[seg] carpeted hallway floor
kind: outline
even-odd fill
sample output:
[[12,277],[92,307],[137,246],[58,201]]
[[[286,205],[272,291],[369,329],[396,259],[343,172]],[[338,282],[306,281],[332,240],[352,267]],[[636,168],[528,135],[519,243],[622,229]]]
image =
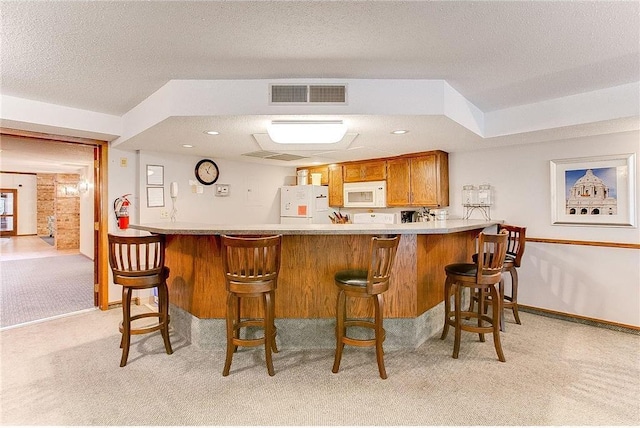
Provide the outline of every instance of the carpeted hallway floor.
[[87,309],[94,308],[93,284],[94,270],[93,261],[80,254],[49,257],[0,261],[0,278],[1,282],[0,293],[0,327],[6,327]]

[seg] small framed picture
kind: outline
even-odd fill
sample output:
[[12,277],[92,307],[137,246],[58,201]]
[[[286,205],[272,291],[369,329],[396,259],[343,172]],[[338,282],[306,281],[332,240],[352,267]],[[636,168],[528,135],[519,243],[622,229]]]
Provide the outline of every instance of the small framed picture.
[[147,207],[164,207],[164,187],[147,187]]
[[163,173],[164,167],[160,165],[147,165],[147,185],[152,186],[163,186],[164,182]]
[[635,200],[635,154],[623,154],[594,157],[554,160],[550,161],[552,224],[557,225],[579,225],[635,227],[636,223]]

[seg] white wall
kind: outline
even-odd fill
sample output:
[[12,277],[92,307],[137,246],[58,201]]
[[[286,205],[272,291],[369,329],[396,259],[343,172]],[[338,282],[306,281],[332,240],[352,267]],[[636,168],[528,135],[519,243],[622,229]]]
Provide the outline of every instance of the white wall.
[[[450,212],[452,216],[463,216],[461,191],[464,184],[490,183],[494,189],[495,203],[491,210],[492,219],[503,219],[508,223],[527,227],[527,237],[640,244],[640,228],[551,225],[550,173],[550,160],[615,154],[636,153],[640,151],[640,132],[629,132],[615,134],[450,154]],[[534,243],[527,243],[520,273],[519,302],[526,305],[630,325],[640,326],[640,250]],[[636,182],[636,217],[638,213],[637,203],[640,199],[640,189]]]
[[139,152],[139,170],[146,171],[146,165],[164,165],[164,189],[165,207],[147,208],[146,181],[140,180],[139,189],[140,198],[136,202],[139,208],[141,223],[169,222],[165,214],[170,214],[173,207],[169,192],[170,182],[178,182],[179,193],[175,203],[177,212],[176,221],[183,222],[224,223],[280,223],[279,187],[284,185],[286,176],[295,175],[295,167],[274,166],[237,162],[213,158],[221,172],[216,184],[228,184],[230,188],[230,195],[225,197],[215,196],[215,185],[204,186],[201,194],[193,193],[190,183],[196,180],[194,175],[195,165],[203,157],[167,155],[162,153]]
[[89,184],[88,191],[79,193],[80,211],[80,238],[79,249],[80,253],[93,260],[94,258],[94,182],[93,169],[87,167],[81,172],[80,177],[81,180],[86,180]]
[[[137,153],[115,149],[110,148],[108,152],[108,189],[107,194],[109,210],[108,211],[108,233],[123,233],[117,227],[115,215],[113,210],[114,200],[128,193],[133,193],[131,201],[134,201],[137,196]],[[116,302],[121,300],[122,287],[113,284],[111,271],[109,268],[109,276],[108,299],[109,303]],[[130,210],[131,220],[134,221],[138,217],[137,209],[138,205],[134,204]],[[150,294],[145,290],[144,297]]]
[[[229,184],[231,189],[229,197],[214,197],[214,186],[204,186],[202,194],[193,193],[189,182],[195,180],[194,172],[196,163],[203,158],[189,155],[182,156],[155,152],[130,152],[111,148],[109,152],[109,188],[108,192],[109,214],[109,232],[124,233],[117,228],[115,216],[112,208],[114,200],[126,194],[132,194],[128,198],[132,204],[130,208],[130,223],[153,223],[170,222],[170,217],[164,217],[162,213],[170,214],[172,209],[172,201],[169,194],[170,183],[176,181],[179,185],[179,193],[174,206],[177,210],[176,221],[183,222],[224,223],[279,223],[280,208],[279,203],[279,188],[283,185],[287,176],[295,175],[295,167],[270,166],[214,159],[220,170],[219,183]],[[165,206],[148,208],[146,192],[147,187],[146,180],[146,165],[160,165],[164,167],[164,190]],[[121,287],[114,284],[110,275],[109,302],[121,301]],[[137,296],[143,299],[152,295],[148,290],[138,292]],[[126,159],[126,166],[122,166],[122,159]],[[126,233],[138,233],[130,229]]]
[[37,234],[37,176],[33,174],[18,174],[2,173],[0,176],[0,187],[6,189],[17,189],[17,235],[33,235]]

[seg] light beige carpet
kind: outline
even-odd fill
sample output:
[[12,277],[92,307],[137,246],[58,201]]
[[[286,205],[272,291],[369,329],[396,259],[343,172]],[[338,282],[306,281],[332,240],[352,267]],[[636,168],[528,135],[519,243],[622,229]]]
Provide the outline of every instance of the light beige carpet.
[[165,355],[160,335],[134,337],[127,367],[119,368],[119,310],[91,312],[1,332],[1,423],[5,425],[455,425],[640,425],[640,336],[524,313],[521,326],[509,320],[502,338],[507,363],[498,363],[490,336],[485,343],[477,343],[477,335],[464,334],[459,360],[452,359],[453,333],[444,342],[435,337],[427,340],[419,349],[386,353],[388,380],[379,379],[372,349],[346,349],[339,374],[332,374],[333,350],[288,351],[285,342],[274,358],[276,376],[268,377],[260,348],[236,353],[230,376],[221,377],[225,351],[203,351],[173,335],[174,355]]

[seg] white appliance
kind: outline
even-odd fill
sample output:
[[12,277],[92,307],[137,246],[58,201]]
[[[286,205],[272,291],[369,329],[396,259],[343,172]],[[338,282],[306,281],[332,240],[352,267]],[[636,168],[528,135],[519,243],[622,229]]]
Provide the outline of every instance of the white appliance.
[[326,224],[331,223],[329,218],[328,195],[328,186],[300,185],[297,186],[287,186],[281,187],[281,224]]
[[395,224],[395,214],[389,213],[358,213],[353,215],[353,224]]
[[343,187],[344,191],[344,207],[361,208],[365,208],[386,207],[386,181],[371,181],[368,182],[344,183]]

